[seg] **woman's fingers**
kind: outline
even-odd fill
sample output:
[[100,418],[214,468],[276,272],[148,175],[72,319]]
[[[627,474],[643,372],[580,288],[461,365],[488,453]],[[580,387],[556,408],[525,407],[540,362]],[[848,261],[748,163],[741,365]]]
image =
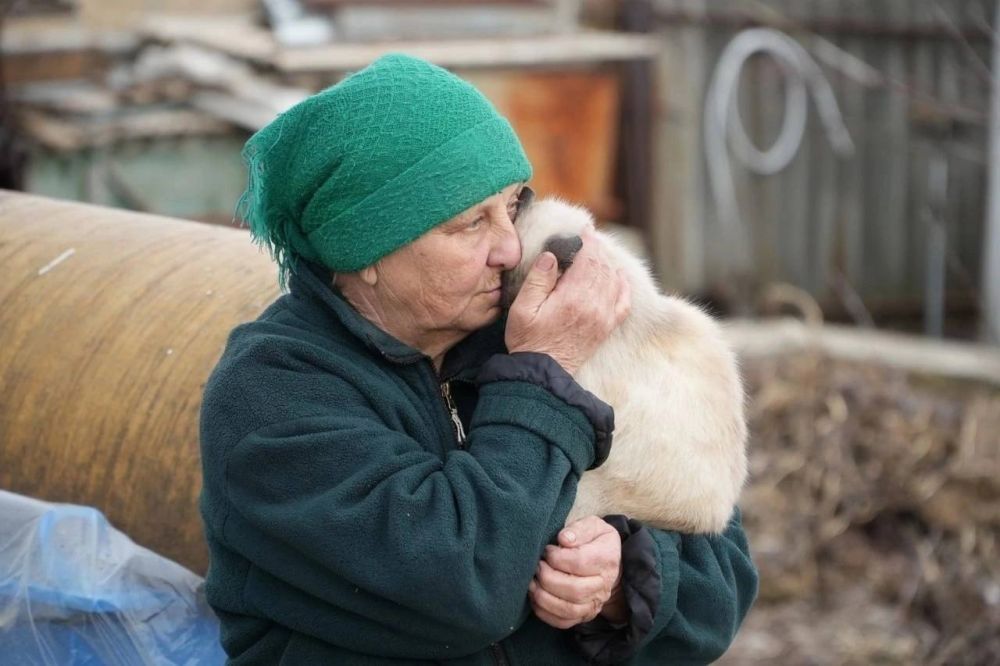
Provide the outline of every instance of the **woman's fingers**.
[[[551,268],[547,270],[537,261],[520,292],[511,305],[507,319],[506,342],[509,352],[529,351],[548,354],[572,375],[591,357],[598,347],[624,318],[622,276],[612,267],[600,237],[591,229],[581,234],[583,244],[570,267],[555,281],[557,271]],[[542,256],[548,259],[555,258],[546,251]]]
[[[598,615],[606,600],[595,597],[584,602],[576,603],[560,598],[546,590],[537,580],[533,580],[529,585],[529,593],[533,609],[540,618],[553,626],[561,628],[567,628],[593,619]],[[545,616],[557,620],[555,624],[547,620]]]
[[558,534],[558,542],[561,547],[577,547],[591,542],[600,537],[618,532],[609,523],[596,516],[585,516],[565,526]]
[[605,579],[598,575],[590,576],[576,576],[556,570],[543,560],[539,564],[536,574],[535,580],[542,589],[558,598],[571,603],[580,604],[597,598],[602,605],[610,596],[610,590]]
[[621,538],[612,528],[612,533],[602,535],[592,541],[576,547],[565,548],[551,545],[546,546],[544,560],[553,568],[562,572],[578,576],[591,576],[598,575],[611,580],[616,579],[619,573],[621,556]]
[[605,521],[595,516],[587,516],[566,526],[558,535],[558,545],[546,546],[545,554],[529,587],[529,594],[532,606],[539,618],[553,626],[565,628],[590,620],[597,616],[611,597],[621,575],[621,539],[617,531]]
[[553,614],[538,606],[532,600],[531,605],[533,611],[538,618],[549,625],[559,629],[567,629],[582,623],[571,619],[561,618]]

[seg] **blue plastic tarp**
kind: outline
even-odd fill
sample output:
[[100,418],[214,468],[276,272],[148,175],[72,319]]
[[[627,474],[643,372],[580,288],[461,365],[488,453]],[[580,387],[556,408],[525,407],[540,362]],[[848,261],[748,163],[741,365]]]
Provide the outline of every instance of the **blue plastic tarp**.
[[183,665],[198,666],[223,664],[226,658],[220,646],[218,622],[204,598],[203,579],[176,563],[138,545],[109,524],[101,512],[91,507],[49,503],[0,490],[0,662],[7,664],[49,666],[83,665],[90,666]]

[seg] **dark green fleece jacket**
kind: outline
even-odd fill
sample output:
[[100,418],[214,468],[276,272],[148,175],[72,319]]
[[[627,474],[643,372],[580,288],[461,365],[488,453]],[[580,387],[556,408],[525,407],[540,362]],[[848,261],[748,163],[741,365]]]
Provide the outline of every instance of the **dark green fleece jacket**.
[[[565,632],[546,626],[531,615],[526,591],[546,543],[552,543],[570,508],[580,474],[600,460],[610,437],[608,408],[581,389],[548,356],[503,354],[500,325],[471,336],[449,354],[440,377],[426,357],[365,321],[326,283],[321,271],[304,263],[293,276],[290,290],[253,322],[235,328],[205,390],[200,429],[204,478],[201,507],[210,554],[206,594],[222,623],[222,642],[232,664],[457,664],[708,663],[726,650],[756,593],[756,575],[737,513],[728,531],[718,537],[690,536],[647,528],[623,517],[607,518],[622,533],[625,588],[633,619],[624,627],[599,620]],[[451,391],[468,437],[462,443],[442,392],[443,381]]]

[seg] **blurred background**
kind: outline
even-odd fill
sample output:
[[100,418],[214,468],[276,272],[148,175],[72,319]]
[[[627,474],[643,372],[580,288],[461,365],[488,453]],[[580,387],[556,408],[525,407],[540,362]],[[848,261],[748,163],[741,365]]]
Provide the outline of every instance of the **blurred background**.
[[[751,479],[743,500],[744,518],[762,577],[760,598],[724,664],[1000,664],[1000,89],[999,3],[995,0],[82,0],[3,0],[0,28],[0,187],[45,198],[0,197],[0,305],[33,316],[0,333],[0,395],[19,396],[0,408],[0,487],[48,500],[91,503],[139,542],[203,574],[206,561],[194,505],[198,483],[196,419],[200,387],[233,324],[253,317],[274,294],[273,275],[258,261],[251,296],[245,275],[211,273],[215,255],[207,249],[195,291],[183,284],[127,351],[107,361],[114,322],[134,322],[140,292],[124,297],[106,324],[90,326],[85,352],[66,361],[78,372],[117,368],[87,390],[107,396],[132,385],[174,387],[170,413],[150,398],[148,412],[93,399],[104,412],[60,416],[51,398],[66,373],[31,358],[31,346],[54,315],[68,327],[85,315],[69,289],[132,261],[156,283],[183,270],[174,256],[148,256],[153,238],[230,248],[236,202],[247,181],[239,151],[247,137],[288,107],[390,51],[407,51],[449,68],[478,86],[513,123],[535,167],[534,190],[588,205],[605,227],[628,238],[666,288],[698,301],[727,321],[727,333],[740,354],[750,395]],[[129,444],[148,451],[142,418],[157,419],[157,438],[183,442],[184,454],[130,453]],[[66,279],[61,312],[26,294],[51,271],[48,289]],[[70,436],[95,443],[61,466],[55,461]],[[104,258],[89,260],[84,246],[91,236],[103,234]],[[43,420],[53,443],[42,453],[30,444]],[[201,326],[194,334],[172,328],[180,318]],[[60,330],[47,345],[84,339]],[[125,471],[79,478],[90,467]],[[105,213],[70,201],[121,209]],[[101,446],[115,432],[113,451]]]

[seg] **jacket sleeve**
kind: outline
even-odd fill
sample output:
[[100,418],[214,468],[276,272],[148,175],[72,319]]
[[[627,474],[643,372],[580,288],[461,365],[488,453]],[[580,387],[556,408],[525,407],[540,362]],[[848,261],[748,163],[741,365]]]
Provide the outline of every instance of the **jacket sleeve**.
[[757,594],[758,576],[750,555],[738,508],[725,531],[719,535],[691,535],[651,528],[621,516],[610,516],[605,519],[617,528],[623,540],[623,586],[630,613],[629,622],[615,626],[601,617],[573,629],[571,636],[578,650],[593,664],[616,664],[639,654],[654,663],[705,664],[715,661],[728,649]]
[[327,373],[307,373],[272,367],[269,396],[280,401],[282,383],[293,380],[299,395],[316,396],[315,406],[293,417],[256,428],[227,451],[224,474],[228,508],[219,531],[224,544],[250,561],[242,593],[248,608],[295,630],[369,655],[437,659],[472,653],[514,632],[528,614],[527,589],[544,546],[558,530],[571,506],[578,478],[595,460],[595,431],[586,415],[537,383],[505,379],[502,372],[481,385],[465,448],[441,455],[430,451],[455,446],[453,442],[418,442],[406,434],[405,424],[387,424],[383,413],[345,378]]

